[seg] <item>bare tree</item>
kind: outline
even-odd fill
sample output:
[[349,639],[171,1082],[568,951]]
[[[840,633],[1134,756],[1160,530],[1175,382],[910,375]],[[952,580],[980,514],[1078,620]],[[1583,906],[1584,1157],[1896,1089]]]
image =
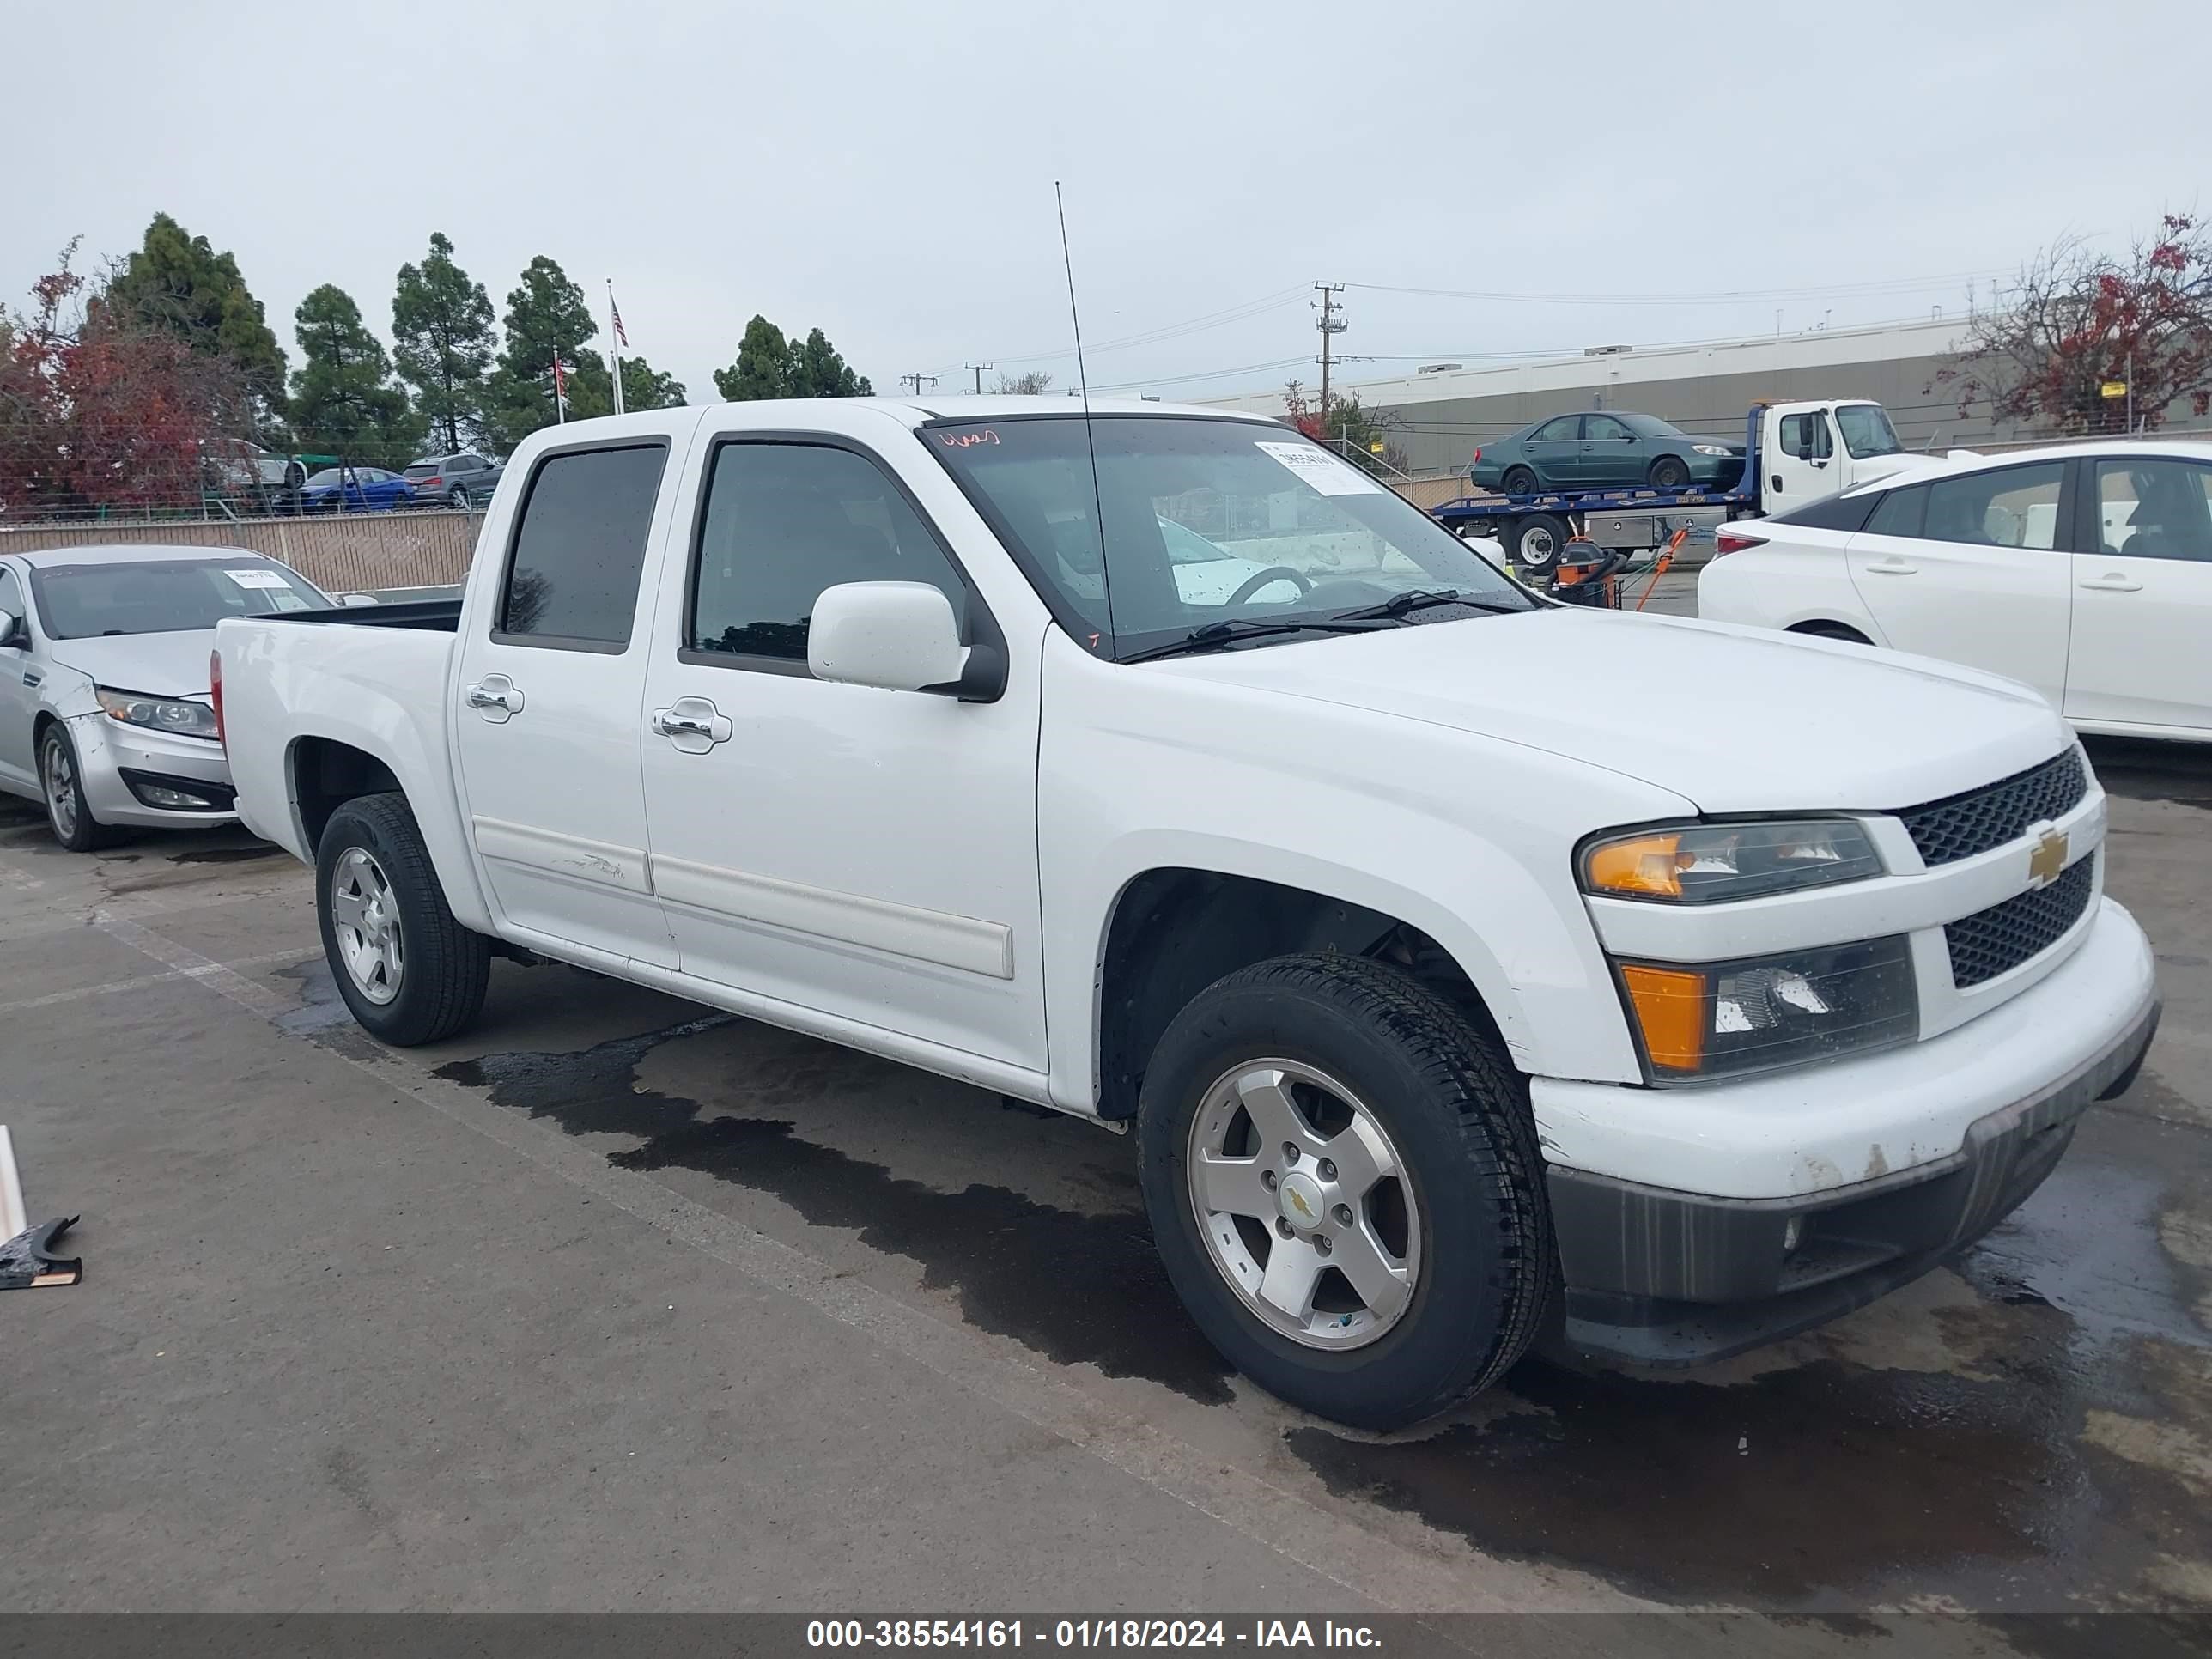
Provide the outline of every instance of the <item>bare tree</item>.
[[994,388],[994,392],[1004,395],[1041,395],[1052,385],[1053,376],[1048,373],[1042,371],[1030,371],[1017,375],[1000,373]]
[[[2078,236],[2065,237],[2032,259],[1995,307],[1975,317],[1965,346],[1931,385],[1956,393],[1962,418],[1972,404],[1986,400],[1996,417],[2081,433],[2123,428],[2131,406],[2135,426],[2148,431],[2163,423],[2171,405],[2184,401],[2197,417],[2212,409],[2212,234],[2192,216],[2166,215],[2155,236],[2138,239],[2122,258],[2097,252]],[[2105,396],[2108,383],[2128,386],[2132,396]]]

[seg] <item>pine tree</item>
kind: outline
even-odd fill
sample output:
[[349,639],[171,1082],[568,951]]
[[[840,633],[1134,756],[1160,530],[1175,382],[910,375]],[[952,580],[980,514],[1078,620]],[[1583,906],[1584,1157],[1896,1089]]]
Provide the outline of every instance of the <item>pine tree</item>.
[[718,392],[726,401],[746,401],[793,396],[794,368],[793,349],[781,330],[758,313],[746,325],[734,362],[730,368],[714,371],[714,378]]
[[450,453],[479,440],[483,425],[488,374],[494,352],[493,308],[486,291],[453,261],[453,244],[441,233],[433,233],[425,260],[400,267],[392,307],[393,357],[398,374],[416,389],[416,407],[444,450]]
[[489,384],[486,400],[486,427],[493,446],[509,450],[529,434],[556,421],[551,366],[556,351],[576,373],[584,374],[593,355],[586,349],[598,331],[583,292],[549,256],[534,257],[509,295],[503,322],[506,342]]
[[381,345],[365,325],[356,301],[336,285],[325,284],[309,294],[295,312],[295,327],[303,363],[291,376],[291,412],[295,435],[307,451],[336,454],[349,461],[393,468],[404,467],[422,442],[425,427],[401,387],[392,383],[390,363]]
[[285,398],[286,356],[266,322],[264,307],[247,289],[233,253],[214,250],[206,237],[193,237],[167,213],[155,213],[139,249],[130,254],[99,301],[123,323],[172,331],[198,353],[224,360],[242,375],[266,418],[282,416]]

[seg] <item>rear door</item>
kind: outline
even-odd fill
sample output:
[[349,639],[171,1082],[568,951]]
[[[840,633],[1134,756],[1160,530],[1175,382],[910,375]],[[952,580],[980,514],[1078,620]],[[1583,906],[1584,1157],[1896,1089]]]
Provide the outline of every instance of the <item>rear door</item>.
[[1863,603],[1891,647],[1992,671],[2029,684],[2057,705],[2063,696],[2068,648],[2070,571],[2059,537],[2067,463],[2052,461],[1976,471],[1888,490],[1850,545],[1851,577]]
[[1593,413],[1583,416],[1583,436],[1577,483],[1587,485],[1626,485],[1644,483],[1648,464],[1644,443],[1626,423],[1609,415]]
[[1523,444],[1528,460],[1546,486],[1571,486],[1579,477],[1582,463],[1581,416],[1570,416],[1555,418],[1538,428]]
[[996,627],[937,526],[936,514],[971,512],[907,429],[865,408],[820,412],[803,432],[790,430],[788,405],[726,407],[694,446],[683,495],[698,506],[687,558],[671,554],[647,684],[644,770],[654,878],[687,975],[1037,1072],[1046,1070],[1035,817],[1038,701],[1033,654],[1012,665],[1006,692],[991,703],[816,680],[806,665],[810,617],[823,588],[847,581],[926,581],[948,594],[970,643]]
[[2081,460],[2092,483],[2075,516],[2079,550],[2073,555],[2072,635],[2063,709],[2070,718],[2177,728],[2212,729],[2212,465],[2179,458],[2136,456]]
[[649,570],[671,510],[660,499],[671,441],[657,439],[562,447],[538,456],[501,548],[481,547],[477,556],[501,559],[497,591],[465,615],[454,728],[469,831],[488,890],[507,924],[526,932],[672,968],[677,952],[651,889],[640,757]]

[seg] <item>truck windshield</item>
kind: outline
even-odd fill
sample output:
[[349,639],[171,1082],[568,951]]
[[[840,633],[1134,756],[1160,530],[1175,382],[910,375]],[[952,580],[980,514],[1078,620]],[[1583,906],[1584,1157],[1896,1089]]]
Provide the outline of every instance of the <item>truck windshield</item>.
[[[1407,617],[1422,623],[1536,607],[1524,590],[1410,504],[1356,467],[1286,428],[1247,421],[1164,415],[1101,416],[1087,424],[1079,415],[933,422],[919,434],[1016,556],[1063,622],[1098,653],[1121,658],[1167,644],[1215,623],[1319,623],[1406,593],[1452,591],[1469,605],[1426,604]],[[1268,640],[1311,637],[1288,630]]]
[[1902,446],[1885,410],[1878,404],[1866,404],[1837,405],[1834,412],[1845,446],[1851,456],[1860,459],[1901,453]]
[[31,582],[46,635],[55,640],[211,629],[222,618],[330,608],[331,600],[283,566],[247,555],[225,557],[33,567]]

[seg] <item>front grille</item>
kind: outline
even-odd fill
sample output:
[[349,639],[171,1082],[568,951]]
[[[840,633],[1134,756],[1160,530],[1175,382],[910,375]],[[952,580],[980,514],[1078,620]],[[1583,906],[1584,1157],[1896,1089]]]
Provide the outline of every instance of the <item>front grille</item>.
[[2032,824],[2054,820],[2079,804],[2087,793],[2087,778],[2078,750],[2070,749],[2047,763],[1983,788],[1909,809],[1899,815],[1927,866],[1932,866],[1973,856],[2021,837]]
[[1980,984],[2025,963],[2054,944],[2082,916],[2092,894],[2096,854],[2081,858],[2049,886],[2027,891],[1948,925],[1945,933],[1954,984],[1961,989]]

